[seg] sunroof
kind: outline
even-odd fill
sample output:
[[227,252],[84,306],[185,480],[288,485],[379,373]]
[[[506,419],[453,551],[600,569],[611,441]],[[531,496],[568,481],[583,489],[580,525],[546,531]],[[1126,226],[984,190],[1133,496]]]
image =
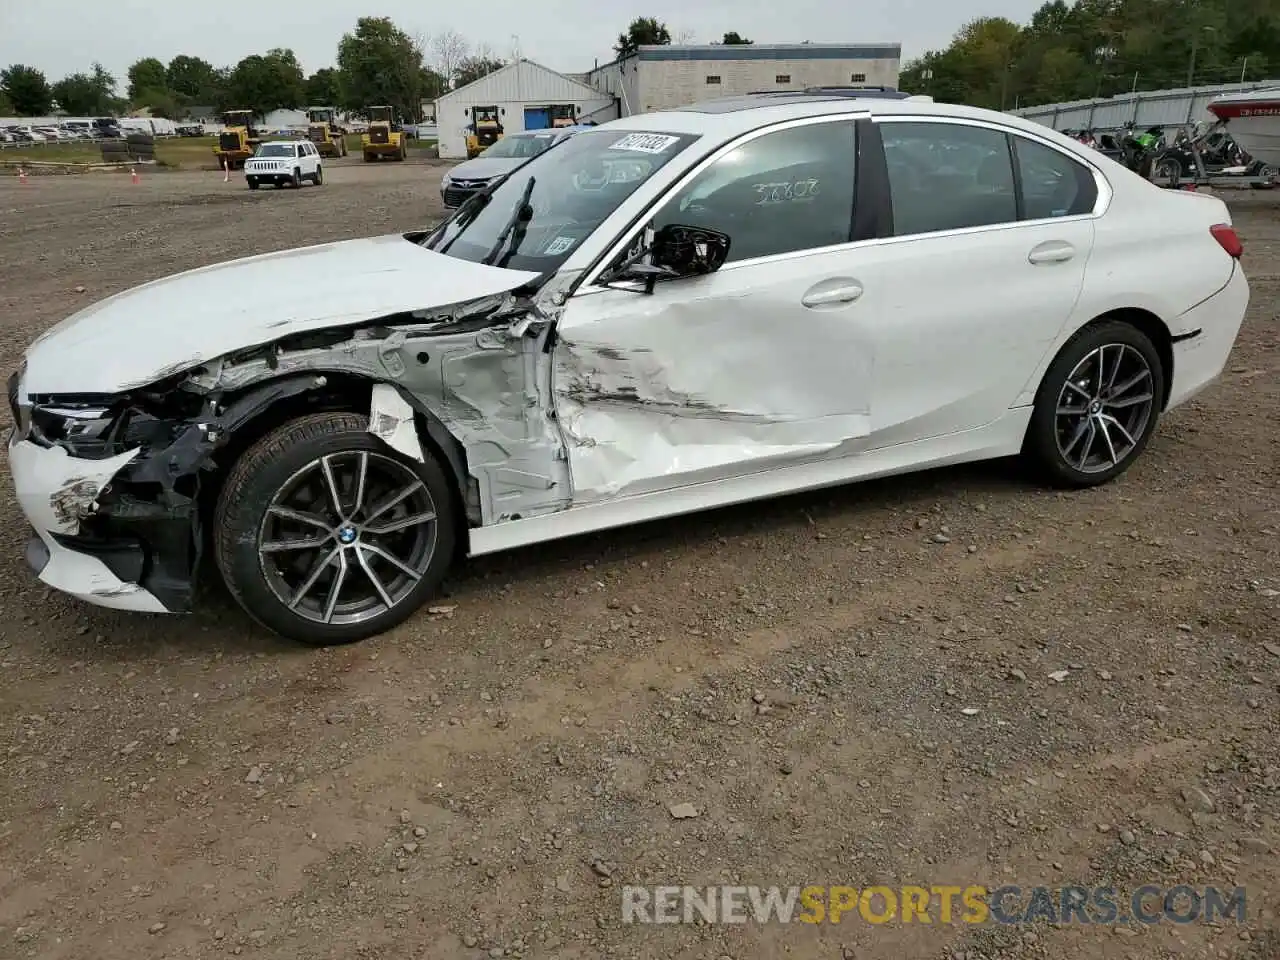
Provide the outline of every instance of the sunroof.
[[802,102],[826,102],[843,99],[908,99],[910,94],[892,88],[876,87],[813,87],[802,90],[780,91],[757,91],[744,95],[719,98],[696,103],[682,109],[689,112],[714,113],[724,113],[755,109],[771,101]]

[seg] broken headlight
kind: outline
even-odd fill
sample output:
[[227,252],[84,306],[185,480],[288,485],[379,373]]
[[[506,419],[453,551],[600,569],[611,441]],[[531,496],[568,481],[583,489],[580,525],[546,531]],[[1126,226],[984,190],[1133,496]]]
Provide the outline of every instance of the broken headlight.
[[180,413],[154,409],[153,405],[124,398],[97,397],[87,398],[60,397],[34,403],[30,409],[30,426],[27,439],[44,446],[61,446],[72,456],[84,459],[104,459],[140,447],[144,453],[168,446],[186,423]]

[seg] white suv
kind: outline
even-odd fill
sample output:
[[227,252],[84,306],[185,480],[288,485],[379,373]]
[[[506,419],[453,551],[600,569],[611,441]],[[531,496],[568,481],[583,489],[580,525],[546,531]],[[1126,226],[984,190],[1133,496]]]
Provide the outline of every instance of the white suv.
[[244,172],[249,189],[256,190],[263,183],[271,183],[281,187],[288,185],[299,189],[303,182],[309,180],[319,187],[324,182],[320,155],[312,143],[306,140],[288,141],[274,141],[260,145],[255,155],[245,163]]

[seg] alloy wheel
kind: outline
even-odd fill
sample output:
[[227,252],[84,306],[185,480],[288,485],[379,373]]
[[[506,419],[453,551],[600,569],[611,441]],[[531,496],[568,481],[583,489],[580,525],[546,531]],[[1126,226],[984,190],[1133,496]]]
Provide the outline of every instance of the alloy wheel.
[[1129,344],[1115,343],[1100,346],[1088,353],[1075,367],[1066,379],[1058,397],[1055,415],[1055,429],[1059,453],[1071,467],[1083,473],[1103,473],[1125,461],[1138,448],[1153,413],[1155,394],[1152,369],[1141,352]]
[[436,506],[423,480],[406,464],[382,454],[361,450],[323,455],[296,472],[277,491],[265,513],[258,536],[258,557],[265,580],[278,600],[297,615],[317,623],[346,624],[362,622],[394,608],[408,596],[423,577],[435,553],[438,532]]

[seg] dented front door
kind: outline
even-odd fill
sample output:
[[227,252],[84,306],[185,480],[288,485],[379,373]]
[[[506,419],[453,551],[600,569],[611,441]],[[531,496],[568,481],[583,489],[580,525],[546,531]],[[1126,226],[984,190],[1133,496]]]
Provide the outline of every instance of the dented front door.
[[729,264],[713,275],[664,282],[650,295],[626,290],[597,288],[570,298],[558,323],[552,370],[555,408],[568,453],[575,505],[659,490],[852,453],[869,431],[872,352],[865,322],[852,307],[859,291],[849,248],[834,248],[781,259]]

